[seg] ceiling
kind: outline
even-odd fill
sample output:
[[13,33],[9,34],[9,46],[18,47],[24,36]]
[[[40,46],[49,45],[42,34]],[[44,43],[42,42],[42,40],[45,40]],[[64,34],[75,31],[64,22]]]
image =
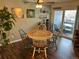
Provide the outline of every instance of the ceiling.
[[[44,0],[44,2],[56,2],[54,3],[59,2],[70,2],[79,1],[77,0]],[[22,0],[25,2],[37,2],[37,0]]]

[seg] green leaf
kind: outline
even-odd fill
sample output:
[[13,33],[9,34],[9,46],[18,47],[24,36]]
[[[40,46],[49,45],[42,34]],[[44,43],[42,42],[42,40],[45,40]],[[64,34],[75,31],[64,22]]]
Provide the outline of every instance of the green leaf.
[[4,31],[2,34],[2,39],[6,39],[6,33]]
[[5,31],[8,31],[12,29],[12,23],[11,22],[7,22],[3,24],[3,27]]

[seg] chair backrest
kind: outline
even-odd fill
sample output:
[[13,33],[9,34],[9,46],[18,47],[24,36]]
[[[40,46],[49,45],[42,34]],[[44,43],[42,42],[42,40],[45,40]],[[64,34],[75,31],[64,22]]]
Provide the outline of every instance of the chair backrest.
[[24,30],[23,29],[19,29],[19,33],[22,39],[24,39],[28,36],[26,34],[28,33],[24,32]]
[[53,35],[48,41],[48,42],[52,41],[56,41],[58,38],[58,34],[56,33],[57,34],[53,33]]
[[41,40],[33,40],[33,46],[38,47],[47,47],[47,41]]
[[45,24],[41,24],[40,26],[39,24],[39,29],[42,30],[47,30],[47,28]]

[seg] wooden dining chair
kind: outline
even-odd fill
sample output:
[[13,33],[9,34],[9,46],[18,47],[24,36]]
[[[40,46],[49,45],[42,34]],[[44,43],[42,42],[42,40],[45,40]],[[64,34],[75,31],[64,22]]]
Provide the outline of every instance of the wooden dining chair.
[[47,30],[47,28],[45,24],[40,24],[39,27],[40,30]]
[[36,51],[39,53],[43,51],[44,52],[46,59],[47,57],[47,52],[46,54],[47,46],[47,41],[39,40],[33,40],[33,53],[32,57],[34,57]]
[[24,44],[24,47],[27,48],[31,48],[32,46],[32,40],[28,37],[26,32],[22,29],[19,29],[19,32]]
[[19,29],[19,33],[22,39],[26,39],[27,35],[27,34],[23,29]]
[[48,47],[51,48],[55,48],[57,51],[57,42],[58,36],[54,34],[53,35],[49,40],[48,38]]

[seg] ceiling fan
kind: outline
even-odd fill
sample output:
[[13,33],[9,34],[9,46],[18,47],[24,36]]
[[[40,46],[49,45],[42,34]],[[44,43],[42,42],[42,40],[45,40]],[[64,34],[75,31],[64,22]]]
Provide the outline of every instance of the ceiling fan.
[[33,0],[31,1],[27,0],[23,0],[23,3],[30,3],[35,4],[39,3],[37,4],[49,5],[56,3],[54,2],[48,2],[44,0]]

